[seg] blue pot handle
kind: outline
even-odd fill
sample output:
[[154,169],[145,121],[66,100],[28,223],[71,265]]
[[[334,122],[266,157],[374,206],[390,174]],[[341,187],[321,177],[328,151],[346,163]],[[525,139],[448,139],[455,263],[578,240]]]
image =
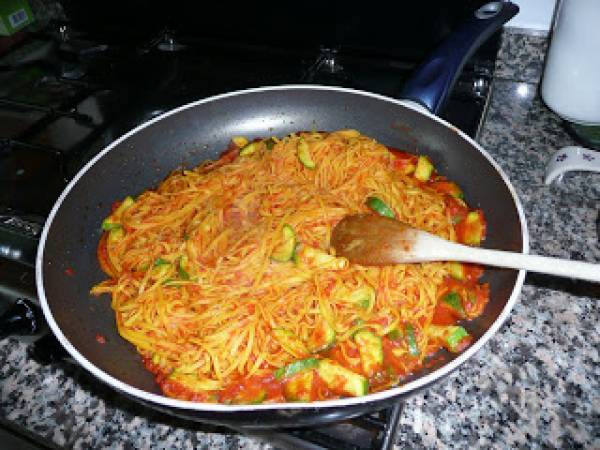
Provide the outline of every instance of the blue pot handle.
[[427,61],[417,68],[403,88],[399,97],[419,103],[433,113],[437,115],[446,101],[447,97],[466,62],[478,48],[496,31],[505,23],[518,13],[519,7],[509,1],[494,1],[486,4],[473,13],[471,17],[456,30],[452,32],[434,52]]

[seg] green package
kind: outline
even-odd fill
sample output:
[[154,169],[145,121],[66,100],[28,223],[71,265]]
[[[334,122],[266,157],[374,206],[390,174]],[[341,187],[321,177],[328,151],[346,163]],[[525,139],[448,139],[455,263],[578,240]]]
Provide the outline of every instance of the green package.
[[22,29],[34,21],[33,15],[27,0],[0,0],[0,35],[9,36]]

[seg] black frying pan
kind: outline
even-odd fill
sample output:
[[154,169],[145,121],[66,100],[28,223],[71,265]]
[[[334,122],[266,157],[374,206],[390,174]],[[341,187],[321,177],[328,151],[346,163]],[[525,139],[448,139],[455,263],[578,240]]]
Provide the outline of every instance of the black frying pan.
[[[261,405],[219,405],[187,402],[162,396],[150,373],[145,370],[133,346],[118,336],[109,299],[90,297],[89,288],[104,278],[96,259],[96,247],[100,234],[100,223],[109,212],[113,201],[155,186],[175,168],[195,166],[205,160],[217,158],[233,136],[242,135],[250,138],[274,135],[282,136],[298,130],[355,128],[389,146],[429,155],[440,173],[459,183],[464,189],[469,204],[483,208],[488,221],[487,247],[516,251],[528,251],[526,227],[519,202],[507,178],[487,153],[468,137],[414,103],[347,89],[304,85],[263,88],[231,93],[185,105],[136,128],[106,148],[78,173],[59,198],[46,223],[37,255],[36,273],[39,297],[47,320],[58,339],[77,361],[101,380],[130,396],[175,415],[235,426],[263,427],[311,425],[349,417],[380,409],[448,374],[476,352],[495,332],[506,318],[521,289],[524,273],[490,268],[484,277],[491,287],[491,300],[482,316],[468,326],[476,341],[467,351],[457,356],[447,354],[433,367],[416,374],[403,386],[363,397],[327,401],[308,404],[296,403]],[[434,111],[438,110],[464,60],[481,41],[517,12],[517,7],[509,3],[497,2],[482,9],[421,68],[419,80],[408,83],[406,95]],[[106,336],[106,344],[100,345],[96,340],[97,333]]]

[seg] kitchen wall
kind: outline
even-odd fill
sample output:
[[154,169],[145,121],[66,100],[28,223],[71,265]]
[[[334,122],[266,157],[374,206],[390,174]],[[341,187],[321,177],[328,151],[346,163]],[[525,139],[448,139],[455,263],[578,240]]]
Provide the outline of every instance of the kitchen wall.
[[557,0],[511,0],[520,6],[520,11],[518,15],[508,22],[507,27],[526,29],[536,31],[545,34],[550,30],[553,13]]

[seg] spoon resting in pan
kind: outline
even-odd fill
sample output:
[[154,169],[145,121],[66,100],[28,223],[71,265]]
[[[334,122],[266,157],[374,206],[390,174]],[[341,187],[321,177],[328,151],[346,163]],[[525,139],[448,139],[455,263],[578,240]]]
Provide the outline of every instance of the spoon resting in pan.
[[347,216],[339,222],[333,230],[331,238],[331,246],[336,250],[336,255],[346,257],[350,262],[370,266],[377,266],[404,263],[415,263],[437,261],[456,261],[482,264],[492,266],[521,269],[548,274],[600,282],[600,265],[563,259],[472,247],[451,242],[424,231],[418,230],[396,220],[373,214],[360,214]]

